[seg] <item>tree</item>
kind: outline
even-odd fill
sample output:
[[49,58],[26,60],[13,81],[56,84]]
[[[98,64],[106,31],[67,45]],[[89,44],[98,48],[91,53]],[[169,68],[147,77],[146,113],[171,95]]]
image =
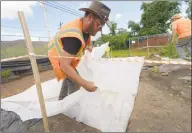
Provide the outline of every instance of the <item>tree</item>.
[[112,22],[110,30],[110,34],[115,35],[116,33],[117,25],[118,24],[112,21],[111,24]]
[[123,28],[119,28],[117,34],[128,34],[127,30]]
[[142,35],[149,35],[156,34],[167,33],[170,26],[170,22],[168,23],[167,23],[171,18],[174,14],[179,13],[180,13],[180,7],[181,3],[177,1],[167,1],[169,0],[161,1],[155,0],[155,1],[148,3],[143,2],[141,6],[141,10],[143,10],[143,12],[141,16],[141,21],[140,23],[142,27],[139,33]]
[[131,35],[134,36],[139,34],[140,28],[141,30],[140,24],[136,23],[133,21],[129,21],[128,24],[128,28],[132,29],[131,30]]
[[188,1],[185,2],[188,4],[188,7],[186,11],[187,15],[189,19],[192,19],[192,15],[191,17],[192,13],[191,15],[192,5],[192,0]]

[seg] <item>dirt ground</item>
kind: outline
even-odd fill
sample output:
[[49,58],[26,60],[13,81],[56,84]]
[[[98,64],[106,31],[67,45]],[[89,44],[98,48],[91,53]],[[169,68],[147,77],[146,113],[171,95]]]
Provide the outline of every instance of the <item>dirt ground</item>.
[[[131,115],[127,129],[127,132],[191,132],[191,81],[177,79],[181,77],[190,76],[191,70],[189,70],[189,67],[181,67],[183,68],[178,70],[170,73],[166,76],[162,76],[161,74],[155,74],[151,73],[151,70],[146,70],[141,72],[139,88],[134,107],[133,111]],[[64,115],[59,115],[48,118],[51,130],[51,131],[64,132],[98,132],[99,130],[77,122],[69,118]],[[2,84],[1,89],[1,98],[5,97],[19,93],[33,85],[34,81],[33,76],[27,76],[22,78],[8,83]],[[41,72],[41,82],[46,81],[54,78],[53,71],[49,71]],[[34,132],[39,131],[43,131],[43,125],[42,120],[28,130]]]

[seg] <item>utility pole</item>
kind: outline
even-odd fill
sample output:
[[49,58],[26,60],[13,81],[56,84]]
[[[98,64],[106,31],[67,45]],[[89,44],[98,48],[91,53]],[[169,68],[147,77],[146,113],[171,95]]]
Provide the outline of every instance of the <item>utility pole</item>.
[[103,36],[103,30],[101,30],[101,36]]
[[60,22],[58,30],[59,29],[60,29],[63,23]]
[[51,36],[50,31],[48,27],[47,15],[46,6],[45,8],[45,3],[44,1],[42,5],[44,10],[45,23],[45,27],[47,30],[48,35],[49,39],[49,42],[51,40]]

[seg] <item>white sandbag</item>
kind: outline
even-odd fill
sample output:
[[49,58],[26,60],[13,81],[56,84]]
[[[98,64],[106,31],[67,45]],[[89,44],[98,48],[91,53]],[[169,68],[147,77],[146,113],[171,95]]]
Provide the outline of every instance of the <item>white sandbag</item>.
[[[50,80],[42,83],[42,87],[45,100],[46,108],[47,113],[48,117],[56,115],[62,113],[78,121],[101,130],[105,132],[125,132],[127,127],[128,122],[133,108],[135,96],[136,96],[139,83],[139,77],[143,62],[128,62],[127,59],[129,58],[105,59],[99,59],[103,56],[95,53],[104,53],[105,49],[103,45],[94,52],[96,58],[92,59],[93,53],[86,52],[83,58],[77,68],[78,71],[82,77],[90,81],[92,81],[97,85],[99,89],[95,92],[88,92],[82,88],[78,91],[70,95],[64,99],[60,101],[57,100],[58,98],[62,83],[62,81],[57,83],[56,79]],[[35,118],[42,118],[36,89],[35,85],[20,94],[3,99],[2,98],[1,107],[6,110],[13,111],[19,115],[23,121]],[[142,56],[140,59],[145,60]]]
[[101,58],[104,54],[107,47],[108,47],[109,43],[108,41],[107,43],[103,44],[102,45],[98,47],[94,47],[93,51],[92,49],[91,57],[97,59]]

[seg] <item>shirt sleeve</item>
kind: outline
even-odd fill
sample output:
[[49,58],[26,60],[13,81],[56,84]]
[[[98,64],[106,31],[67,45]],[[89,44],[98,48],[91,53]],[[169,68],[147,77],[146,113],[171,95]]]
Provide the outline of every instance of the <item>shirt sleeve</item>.
[[66,37],[68,38],[64,38],[60,39],[62,40],[63,49],[70,54],[75,55],[76,55],[79,50],[81,46],[81,41],[78,39],[74,37]]

